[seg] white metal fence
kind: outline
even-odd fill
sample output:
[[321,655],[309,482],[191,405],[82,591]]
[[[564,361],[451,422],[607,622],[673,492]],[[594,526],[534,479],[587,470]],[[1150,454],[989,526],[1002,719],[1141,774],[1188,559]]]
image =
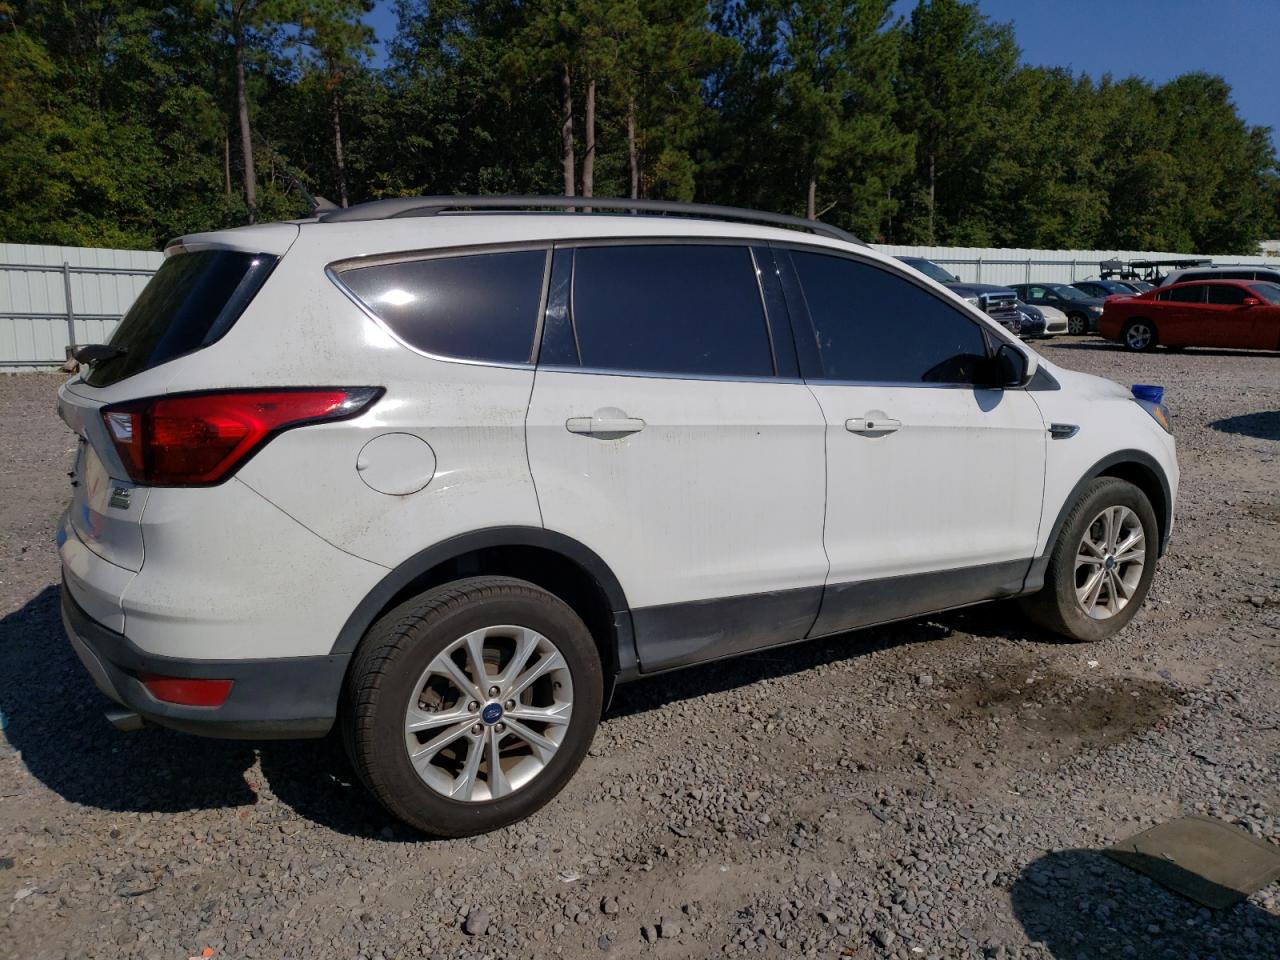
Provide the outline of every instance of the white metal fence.
[[[1201,256],[1157,251],[1100,251],[909,246],[893,245],[873,245],[879,251],[894,256],[924,257],[940,264],[964,281],[1007,285],[1020,283],[1041,282],[1069,283],[1098,277],[1101,262],[1109,261],[1188,259]],[[1218,264],[1256,264],[1280,267],[1280,257],[1223,255],[1210,257]]]
[[65,360],[67,345],[104,342],[164,258],[157,252],[0,243],[0,370],[11,372],[53,368]]
[[[12,244],[0,243],[0,371],[46,370],[64,362],[68,345],[105,342],[163,258],[159,252]],[[1066,283],[1098,276],[1100,262],[1112,259],[1174,259],[1188,255],[1150,251],[1082,251],[874,245],[888,255],[924,257],[936,261],[966,281],[1005,284],[1039,281]],[[1279,257],[1233,256],[1215,257],[1216,262],[1280,265]]]

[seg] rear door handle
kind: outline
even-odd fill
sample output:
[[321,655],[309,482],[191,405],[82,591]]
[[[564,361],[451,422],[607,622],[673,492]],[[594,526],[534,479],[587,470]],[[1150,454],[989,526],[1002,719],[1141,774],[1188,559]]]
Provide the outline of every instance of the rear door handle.
[[572,433],[590,436],[600,439],[615,439],[637,433],[645,427],[645,421],[639,418],[619,417],[600,418],[596,417],[575,417],[567,419],[565,425],[567,430]]
[[846,430],[853,433],[866,434],[881,434],[894,432],[901,428],[902,424],[900,420],[889,418],[876,417],[874,418],[851,418],[846,420],[845,425]]

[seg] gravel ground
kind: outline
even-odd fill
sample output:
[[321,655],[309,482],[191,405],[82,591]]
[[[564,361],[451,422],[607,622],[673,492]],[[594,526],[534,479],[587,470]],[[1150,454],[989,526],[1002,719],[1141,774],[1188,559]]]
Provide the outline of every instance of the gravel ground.
[[59,622],[52,529],[65,500],[72,439],[53,414],[55,376],[0,376],[0,429],[7,467],[0,474],[0,710],[0,957],[212,957],[313,958],[683,956],[1264,958],[1280,956],[1280,883],[1221,913],[1197,908],[1096,852],[1157,822],[1191,812],[1217,817],[1280,845],[1280,357],[1208,350],[1131,357],[1106,344],[1071,338],[1044,348],[1055,362],[1122,381],[1163,382],[1175,414],[1183,476],[1176,531],[1145,608],[1121,637],[1090,647],[1059,645],[1027,626],[1009,606],[988,606],[808,644],[642,682],[621,690],[585,764],[564,794],[531,820],[486,838],[425,842],[397,825],[364,795],[332,742],[245,744],[201,740],[155,728],[121,735],[102,720],[103,703],[69,650]]

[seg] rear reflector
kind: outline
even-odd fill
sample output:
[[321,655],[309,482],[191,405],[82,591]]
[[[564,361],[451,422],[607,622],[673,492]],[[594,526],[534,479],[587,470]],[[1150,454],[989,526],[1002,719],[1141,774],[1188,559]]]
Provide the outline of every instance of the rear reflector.
[[277,433],[304,425],[350,418],[366,410],[381,394],[382,389],[366,387],[203,392],[151,398],[107,406],[101,411],[108,431],[132,481],[149,486],[203,486],[222,482]]
[[203,679],[168,677],[149,674],[142,674],[140,678],[146,688],[156,700],[179,705],[205,707],[219,707],[226,701],[233,684],[231,679]]

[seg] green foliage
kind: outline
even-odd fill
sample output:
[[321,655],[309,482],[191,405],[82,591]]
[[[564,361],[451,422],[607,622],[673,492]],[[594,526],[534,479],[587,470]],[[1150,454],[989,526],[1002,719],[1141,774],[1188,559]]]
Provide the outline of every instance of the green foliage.
[[[872,240],[984,245],[1248,253],[1262,237],[1280,235],[1280,173],[1270,132],[1242,121],[1223,78],[1192,72],[1161,85],[1022,65],[1011,26],[991,22],[970,0],[921,0],[906,19],[893,22],[891,0],[396,0],[397,27],[384,66],[373,65],[373,35],[363,20],[374,0],[0,0],[0,240],[152,248],[181,233],[307,213],[306,190],[341,202],[412,193],[559,192],[564,184],[563,79],[569,73],[576,166],[586,155],[585,91],[595,89],[594,193],[704,200],[821,216]],[[244,151],[236,72],[236,36],[245,68],[244,95],[252,150]],[[256,186],[255,211],[245,203],[249,157]]]

